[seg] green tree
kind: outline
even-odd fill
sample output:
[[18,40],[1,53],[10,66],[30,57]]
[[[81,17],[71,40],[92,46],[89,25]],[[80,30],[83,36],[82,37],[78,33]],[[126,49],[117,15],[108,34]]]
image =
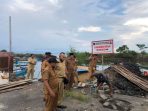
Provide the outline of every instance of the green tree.
[[134,51],[129,49],[127,45],[124,45],[120,47],[115,51],[120,52],[116,54],[115,57],[118,58],[119,58],[125,61],[130,62],[134,62],[134,64],[137,60],[137,52]]
[[116,51],[120,53],[128,53],[129,49],[127,45],[122,45],[124,46],[119,47]]
[[[140,52],[140,56],[142,57],[142,63],[143,65],[144,57],[145,53],[146,55],[145,49],[147,49],[148,47],[144,44],[137,44],[135,45],[139,48]],[[140,58],[140,57],[139,56],[139,58]]]
[[143,51],[147,48],[148,48],[148,47],[145,46],[147,45],[143,44],[136,44],[140,51]]
[[88,59],[90,55],[89,52],[76,52],[76,56],[78,61],[78,65],[87,65],[88,63]]
[[70,47],[70,49],[69,53],[76,53],[77,51],[74,47]]
[[88,63],[88,59],[90,55],[89,52],[81,52],[77,51],[74,47],[70,47],[69,51],[67,52],[70,53],[74,53],[75,54],[78,61],[78,65],[87,65]]

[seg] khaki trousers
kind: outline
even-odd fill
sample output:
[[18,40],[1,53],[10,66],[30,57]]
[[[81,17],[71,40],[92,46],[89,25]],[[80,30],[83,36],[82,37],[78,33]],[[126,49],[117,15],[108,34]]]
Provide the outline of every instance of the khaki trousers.
[[50,95],[45,95],[45,107],[44,111],[55,111],[58,103],[58,88],[52,90],[54,91],[56,95],[55,98],[50,97]]
[[73,84],[74,82],[75,84],[75,79],[74,81],[75,76],[75,72],[73,71],[74,72],[69,72],[67,75],[67,77],[69,81],[68,86],[67,84],[67,89],[70,90],[72,88]]
[[64,97],[64,85],[63,78],[59,78],[59,86],[58,99],[58,105],[61,105],[62,102]]
[[30,74],[31,75],[31,79],[33,79],[35,70],[33,69],[35,68],[28,68],[27,73],[27,79],[29,79],[30,78]]

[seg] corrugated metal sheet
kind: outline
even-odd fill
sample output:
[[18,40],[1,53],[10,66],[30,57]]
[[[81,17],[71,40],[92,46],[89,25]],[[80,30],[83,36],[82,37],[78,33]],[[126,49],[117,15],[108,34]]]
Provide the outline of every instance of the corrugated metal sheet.
[[13,57],[11,53],[5,52],[0,52],[0,71],[6,71],[13,72]]

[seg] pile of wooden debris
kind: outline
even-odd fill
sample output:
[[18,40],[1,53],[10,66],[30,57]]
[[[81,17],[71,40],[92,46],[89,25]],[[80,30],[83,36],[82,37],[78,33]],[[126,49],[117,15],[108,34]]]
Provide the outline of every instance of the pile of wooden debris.
[[142,78],[140,74],[140,71],[136,68],[138,67],[131,66],[126,64],[126,66],[122,65],[113,65],[104,72],[108,73],[108,75],[112,82],[113,86],[116,86],[113,88],[115,88],[119,89],[122,93],[130,95],[137,95],[146,96],[148,93],[148,80],[146,78]]
[[0,85],[0,93],[3,93],[8,92],[14,90],[22,89],[24,86],[25,85],[32,83],[32,80],[30,79],[26,79],[28,80],[24,80],[13,82],[8,82],[10,83]]

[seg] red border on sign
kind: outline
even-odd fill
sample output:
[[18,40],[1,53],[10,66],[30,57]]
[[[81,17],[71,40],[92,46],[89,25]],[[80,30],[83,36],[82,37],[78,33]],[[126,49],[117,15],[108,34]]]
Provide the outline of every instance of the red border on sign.
[[[112,41],[112,53],[100,53],[101,54],[113,54],[114,52],[114,44],[113,39],[108,39],[110,40],[98,40],[101,41]],[[92,55],[93,53],[93,43],[95,42],[99,42],[97,41],[92,41],[91,43],[92,51]],[[98,53],[94,53],[94,54],[98,54]]]

